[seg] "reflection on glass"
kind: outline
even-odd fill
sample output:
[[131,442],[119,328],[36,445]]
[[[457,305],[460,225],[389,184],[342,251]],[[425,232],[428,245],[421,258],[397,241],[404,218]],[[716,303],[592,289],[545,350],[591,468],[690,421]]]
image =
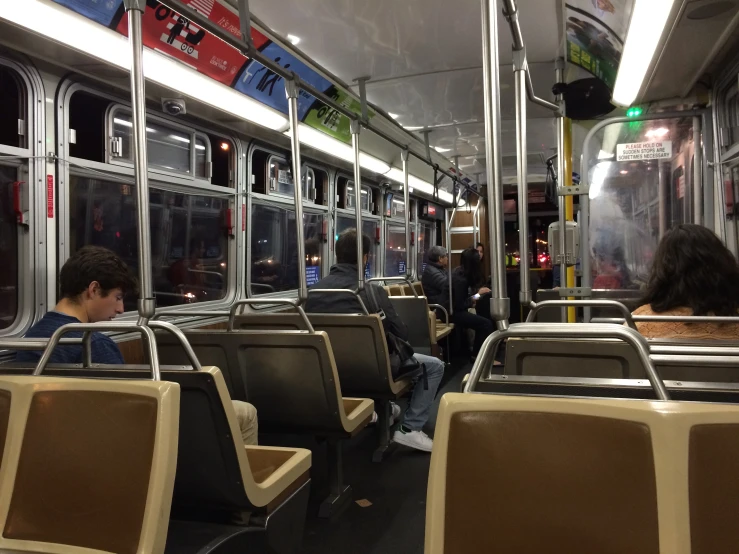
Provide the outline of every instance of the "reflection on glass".
[[[352,181],[348,181],[346,189],[346,207],[350,209],[355,209],[355,199],[354,182]],[[361,208],[363,211],[370,212],[370,196],[368,187],[363,186],[361,190]]]
[[[191,134],[186,132],[167,127],[151,121],[147,121],[147,151],[149,165],[173,171],[190,174],[191,170]],[[118,110],[114,115],[113,124],[113,136],[122,138],[122,158],[131,160],[133,147],[131,115]]]
[[16,319],[18,308],[18,259],[19,255],[18,246],[18,230],[13,201],[13,183],[17,180],[16,169],[3,166],[0,166],[0,258],[3,264],[3,269],[0,273],[0,330],[10,327]]
[[[170,192],[151,187],[150,194],[150,229],[154,291],[158,307],[224,299],[228,286],[228,250],[223,228],[224,214],[229,205],[226,199]],[[86,244],[102,246],[116,252],[136,274],[138,266],[137,217],[134,185],[73,176],[70,180],[70,246],[72,253]],[[136,298],[126,298],[125,305],[127,311],[136,309]]]
[[692,118],[610,124],[597,133],[589,145],[588,173],[591,199],[589,237],[589,250],[593,272],[593,289],[615,289],[638,288],[645,284],[651,265],[653,254],[660,239],[672,226],[692,221],[694,190],[699,190],[694,181],[693,163],[695,147]]
[[433,240],[433,235],[432,235],[434,226],[430,223],[422,222],[419,225],[418,242],[417,246],[419,255],[418,260],[417,274],[420,278],[428,262],[428,250],[434,245]]
[[204,139],[200,137],[196,137],[195,142],[195,176],[203,178],[207,178],[207,168],[206,170],[207,158],[206,143]]
[[[366,275],[373,277],[377,277],[377,246],[375,238],[378,226],[378,222],[374,220],[368,220],[362,219],[362,225],[363,233],[371,238],[371,248],[368,263],[366,268]],[[355,219],[347,216],[338,216],[336,220],[336,232],[335,240],[338,240],[339,235],[346,230],[356,228],[356,224]]]
[[[298,289],[298,254],[297,233],[294,210],[273,206],[269,206],[255,203],[252,208],[251,263],[251,295],[257,295],[280,291],[294,290]],[[322,268],[322,257],[321,238],[324,216],[316,214],[304,214],[304,224],[306,263],[307,273],[312,276],[315,271],[307,268],[314,267]]]
[[407,263],[405,239],[405,228],[400,226],[388,225],[387,229],[385,259],[385,276],[390,277],[405,275],[407,270],[406,263]]
[[[294,196],[294,183],[292,175],[292,168],[285,160],[274,157],[270,157],[269,168],[270,190],[274,192],[292,197]],[[315,178],[313,170],[304,166],[302,170],[302,177],[301,181],[303,198],[313,200],[313,190],[315,187]]]

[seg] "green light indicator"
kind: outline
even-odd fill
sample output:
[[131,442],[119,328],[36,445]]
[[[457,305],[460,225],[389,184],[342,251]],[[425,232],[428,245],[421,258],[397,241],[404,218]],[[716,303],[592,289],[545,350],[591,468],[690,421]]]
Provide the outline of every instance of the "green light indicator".
[[638,117],[642,115],[643,111],[644,110],[640,107],[636,106],[628,109],[626,113],[627,117],[632,118]]

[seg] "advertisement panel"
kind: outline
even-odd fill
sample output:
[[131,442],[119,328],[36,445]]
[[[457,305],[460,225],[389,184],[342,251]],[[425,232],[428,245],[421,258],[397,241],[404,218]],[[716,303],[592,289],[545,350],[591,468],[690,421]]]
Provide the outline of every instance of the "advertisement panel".
[[123,0],[54,0],[55,2],[107,27],[111,27],[110,26],[123,3]]

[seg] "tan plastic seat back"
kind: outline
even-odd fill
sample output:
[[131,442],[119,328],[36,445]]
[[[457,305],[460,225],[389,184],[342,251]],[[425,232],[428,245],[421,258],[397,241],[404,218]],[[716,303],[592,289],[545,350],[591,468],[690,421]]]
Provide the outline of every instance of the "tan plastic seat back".
[[[739,406],[710,404],[643,401],[536,398],[507,396],[447,394],[443,397],[437,422],[427,497],[426,554],[528,553],[625,552],[640,554],[730,553],[739,540],[739,529],[732,523],[739,501],[735,459],[739,452]],[[722,444],[728,447],[719,454]]]
[[8,435],[0,483],[0,549],[34,552],[72,553],[81,548],[125,554],[162,553],[165,546],[176,464],[179,400],[179,386],[166,382],[138,382],[91,380],[51,377],[6,377],[1,380],[12,380],[22,386],[12,393],[12,432]]
[[[339,432],[343,430],[342,422],[345,415],[339,381],[329,339],[325,332],[308,333],[300,331],[247,331],[185,330],[185,334],[202,364],[211,365],[213,360],[219,360],[224,375],[230,375],[226,382],[232,399],[248,401],[258,409],[260,429],[278,431]],[[157,333],[157,339],[161,362],[171,364],[186,363],[186,357],[178,342],[170,335]]]
[[[392,377],[385,336],[381,321],[378,315],[336,314],[307,314],[316,331],[325,331],[329,337],[341,385],[341,389],[344,394],[374,397],[394,397],[409,385],[404,381],[395,384]],[[300,329],[304,326],[299,315],[292,313],[275,313],[237,316],[233,326],[240,330],[291,329]]]
[[425,296],[425,294],[421,281],[416,281],[414,282],[413,283],[413,288],[418,296]]

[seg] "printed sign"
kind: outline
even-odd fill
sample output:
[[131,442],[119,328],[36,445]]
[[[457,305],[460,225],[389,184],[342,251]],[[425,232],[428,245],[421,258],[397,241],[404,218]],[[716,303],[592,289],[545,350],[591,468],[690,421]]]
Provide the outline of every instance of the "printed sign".
[[422,273],[426,271],[425,270],[427,265],[428,264],[424,262],[422,265]]
[[320,279],[320,266],[306,266],[306,280],[307,286],[311,286],[317,283]]
[[110,26],[119,9],[123,3],[123,0],[54,0],[55,2],[107,27]]
[[398,274],[401,275],[406,273],[406,263],[404,260],[400,260],[398,263]]
[[659,142],[629,143],[617,145],[617,161],[638,161],[660,159],[670,159],[672,156],[672,141],[661,141]]
[[[346,143],[351,143],[350,120],[338,112],[319,101],[315,101],[303,121],[308,125]],[[361,113],[361,104],[356,100],[343,91],[331,86],[326,94],[334,100],[346,108],[357,114]],[[374,112],[370,109],[367,114],[370,119],[374,116]]]
[[[242,67],[246,64],[247,60],[241,53],[159,2],[155,0],[147,0],[147,7],[142,20],[143,39],[144,45],[177,59],[219,82],[231,86]],[[238,38],[241,37],[238,16],[216,0],[186,0],[187,4]],[[252,28],[252,37],[257,48],[264,45],[269,39]],[[118,33],[128,36],[128,17],[122,17],[118,26]]]
[[293,185],[293,182],[291,172],[287,170],[278,170],[278,178],[277,176],[278,183]]
[[54,179],[53,175],[48,174],[47,177],[47,218],[52,219],[54,216]]
[[581,67],[602,80],[610,89],[614,87],[630,17],[633,7],[633,0],[569,0],[565,5],[566,29],[566,52],[568,62]]
[[[251,61],[241,73],[235,85],[236,89],[273,108],[285,114],[288,114],[288,101],[286,96],[284,79],[256,61]],[[331,83],[277,44],[271,42],[260,52],[284,68],[296,73],[302,81],[309,84],[322,92],[326,91],[331,87]],[[298,96],[298,117],[302,120],[305,115],[315,102],[315,98],[301,89]]]
[[678,198],[684,198],[685,194],[685,177],[684,175],[680,175],[678,179],[677,186],[677,192]]
[[370,279],[371,277],[371,264],[368,262],[365,267],[365,279]]

